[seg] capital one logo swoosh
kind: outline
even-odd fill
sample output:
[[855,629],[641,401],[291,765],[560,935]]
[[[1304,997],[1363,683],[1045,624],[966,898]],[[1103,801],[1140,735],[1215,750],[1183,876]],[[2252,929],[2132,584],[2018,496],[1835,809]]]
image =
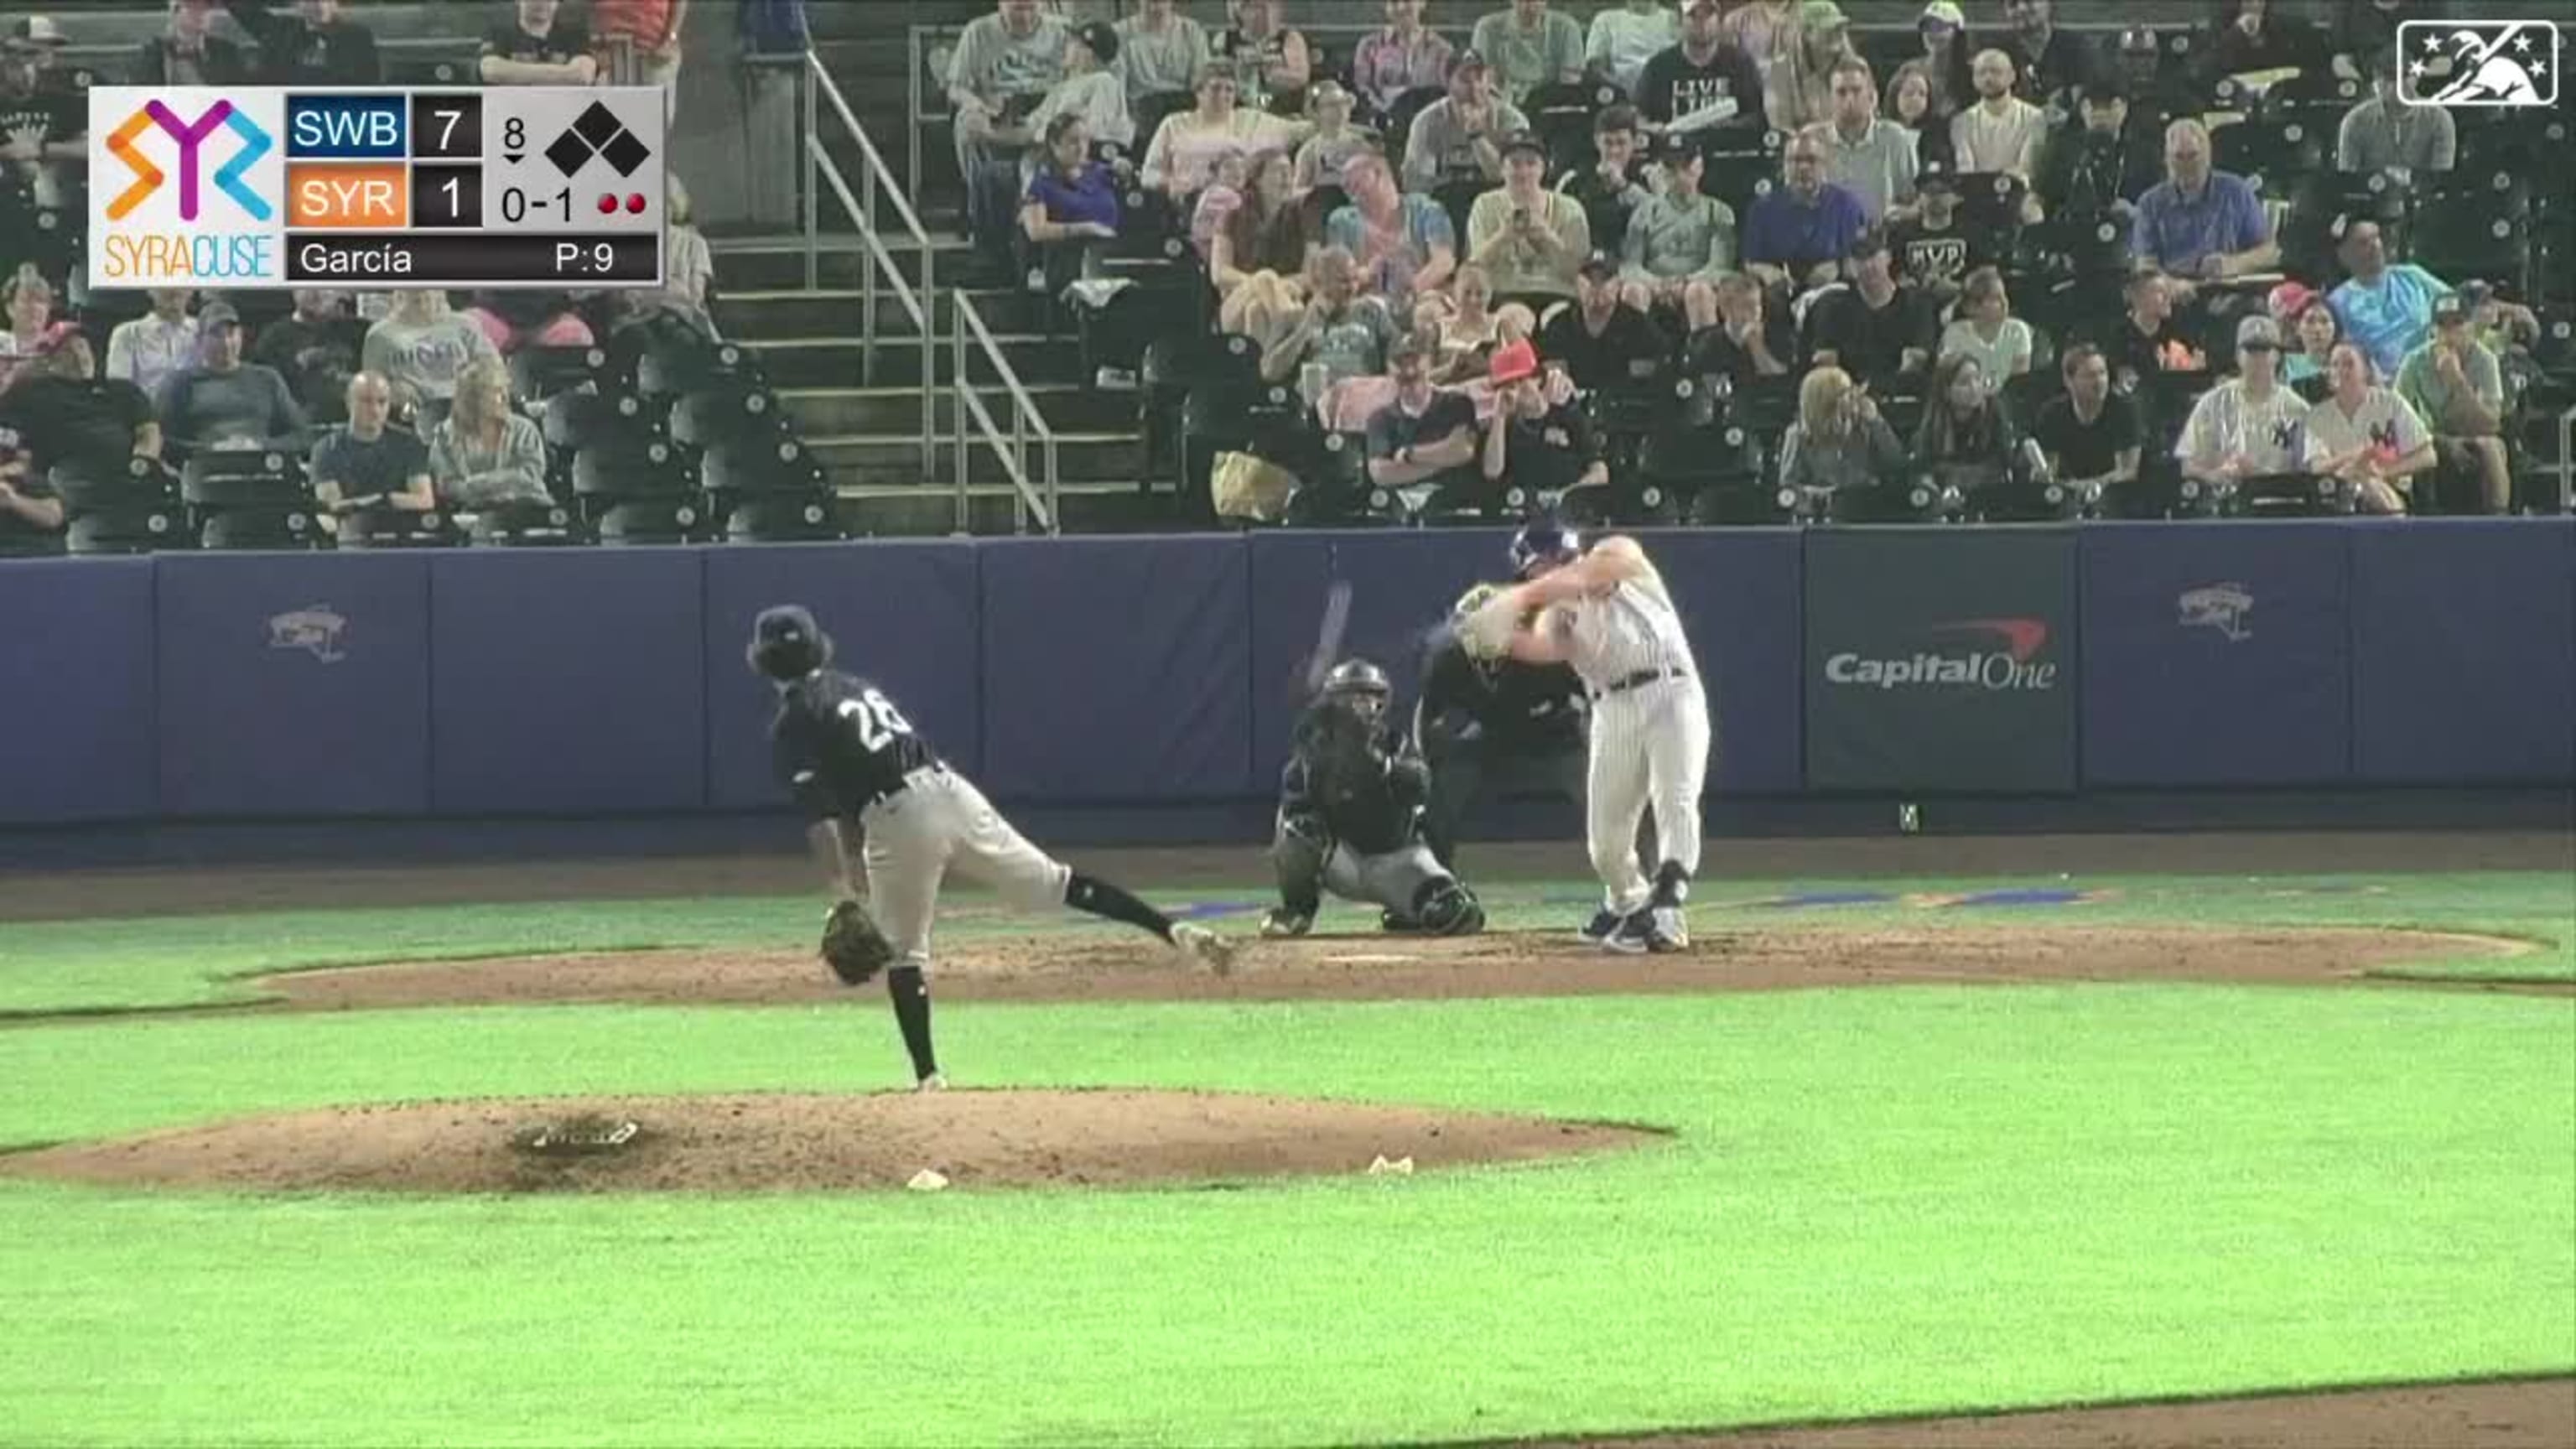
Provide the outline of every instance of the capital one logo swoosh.
[[2028,663],[2045,645],[2050,630],[2046,621],[2032,618],[1967,619],[1933,627],[1932,632],[1945,634],[1982,633],[2000,640],[2005,650],[2016,663]]
[[159,100],[153,100],[134,113],[108,137],[105,147],[133,172],[137,179],[107,206],[106,217],[120,221],[159,189],[168,177],[133,144],[146,129],[156,126],[175,140],[179,151],[179,220],[196,222],[201,210],[200,181],[204,144],[220,127],[230,130],[243,145],[212,177],[213,184],[254,219],[265,222],[274,214],[270,203],[242,180],[248,169],[275,147],[273,138],[228,100],[219,100],[192,122],[184,122]]

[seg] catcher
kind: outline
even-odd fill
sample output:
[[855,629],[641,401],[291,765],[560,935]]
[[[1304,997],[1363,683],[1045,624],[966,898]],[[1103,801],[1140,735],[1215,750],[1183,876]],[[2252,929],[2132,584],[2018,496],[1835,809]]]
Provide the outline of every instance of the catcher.
[[1583,686],[1571,669],[1561,664],[1527,664],[1503,654],[1481,653],[1461,631],[1466,620],[1501,592],[1500,586],[1480,583],[1454,605],[1448,628],[1434,630],[1412,723],[1412,742],[1432,770],[1424,834],[1442,866],[1455,870],[1458,831],[1472,805],[1485,789],[1541,789],[1580,804],[1586,796],[1588,703]]
[[[836,893],[821,942],[821,956],[844,984],[863,985],[884,970],[895,1015],[921,1091],[944,1088],[933,1049],[926,973],[930,933],[942,880],[952,863],[1023,908],[1060,905],[1141,928],[1222,973],[1230,966],[1230,947],[1203,927],[1176,922],[1120,887],[1068,868],[1031,844],[994,810],[973,784],[947,767],[877,685],[829,667],[832,643],[805,608],[782,605],[760,613],[746,657],[754,670],[777,686],[780,707],[771,728],[776,770],[814,820],[808,838]],[[860,855],[872,893],[863,893],[848,834],[855,828],[865,835]]]
[[1423,760],[1384,727],[1392,689],[1384,672],[1372,663],[1354,658],[1335,666],[1297,724],[1293,755],[1284,768],[1273,851],[1282,899],[1262,923],[1264,937],[1301,937],[1311,929],[1323,892],[1382,907],[1384,929],[1446,935],[1470,934],[1483,929],[1485,914],[1473,894],[1434,857],[1419,828],[1430,777]]

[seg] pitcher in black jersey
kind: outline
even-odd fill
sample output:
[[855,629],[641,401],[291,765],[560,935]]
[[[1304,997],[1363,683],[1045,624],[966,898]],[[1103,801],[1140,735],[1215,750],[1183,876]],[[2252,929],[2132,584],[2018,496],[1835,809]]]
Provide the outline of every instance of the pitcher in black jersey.
[[[1222,939],[1202,927],[1174,921],[1122,888],[1071,869],[1024,839],[965,777],[949,769],[877,685],[830,667],[832,642],[802,606],[778,606],[759,614],[747,656],[752,669],[777,685],[780,705],[771,730],[776,770],[814,820],[808,838],[839,899],[862,899],[897,953],[886,977],[898,1023],[922,1091],[945,1086],[934,1056],[925,974],[939,890],[951,864],[1022,908],[1060,905],[1141,928],[1221,973],[1228,968],[1232,951]],[[865,837],[855,853],[848,836],[854,829]]]
[[[1588,773],[1587,696],[1578,676],[1563,664],[1534,665],[1507,658],[1481,659],[1472,654],[1454,628],[1434,630],[1412,721],[1413,746],[1430,767],[1431,779],[1423,829],[1439,862],[1455,870],[1458,831],[1473,803],[1488,787],[1515,790],[1541,789],[1579,803],[1585,800]],[[1453,607],[1452,621],[1465,619],[1500,591],[1489,583],[1470,590]]]

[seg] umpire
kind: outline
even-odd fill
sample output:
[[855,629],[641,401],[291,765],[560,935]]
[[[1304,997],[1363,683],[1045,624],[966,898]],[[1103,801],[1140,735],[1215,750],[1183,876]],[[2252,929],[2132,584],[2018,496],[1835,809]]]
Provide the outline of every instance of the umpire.
[[[1424,833],[1439,863],[1454,870],[1458,829],[1480,793],[1488,787],[1549,790],[1581,804],[1588,779],[1587,698],[1577,675],[1565,665],[1532,665],[1506,658],[1485,660],[1470,654],[1456,629],[1441,629],[1428,653],[1413,720],[1413,744],[1432,770]],[[1480,584],[1462,596],[1452,610],[1452,620],[1466,618],[1500,591],[1494,584]]]

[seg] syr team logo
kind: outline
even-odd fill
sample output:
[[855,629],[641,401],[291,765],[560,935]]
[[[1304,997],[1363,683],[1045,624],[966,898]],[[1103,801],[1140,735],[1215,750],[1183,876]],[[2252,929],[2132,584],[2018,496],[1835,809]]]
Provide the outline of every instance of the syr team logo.
[[171,138],[178,148],[177,218],[185,222],[198,222],[202,209],[201,178],[205,170],[206,141],[222,126],[240,146],[212,176],[213,185],[254,220],[267,221],[274,215],[274,207],[242,179],[249,169],[274,148],[274,138],[227,99],[221,99],[187,122],[157,98],[136,111],[106,139],[107,150],[137,178],[108,205],[107,218],[120,221],[161,188],[169,177],[134,145],[145,130],[156,127]]
[[91,153],[91,284],[114,287],[236,287],[276,285],[282,281],[283,91],[266,88],[209,88],[93,87],[89,93]]
[[2452,107],[2547,107],[2557,105],[2562,53],[2560,28],[2553,21],[2409,21],[2399,24],[2399,98],[2410,104]]

